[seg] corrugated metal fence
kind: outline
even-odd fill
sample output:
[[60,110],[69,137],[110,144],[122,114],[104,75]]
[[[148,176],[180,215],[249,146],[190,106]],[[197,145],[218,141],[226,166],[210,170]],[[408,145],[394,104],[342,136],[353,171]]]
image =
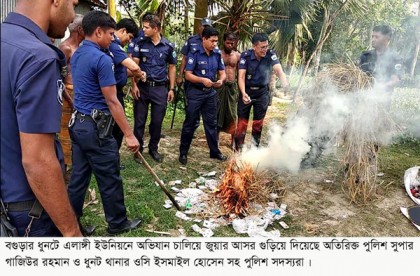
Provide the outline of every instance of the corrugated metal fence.
[[1,22],[3,22],[9,12],[13,11],[15,7],[16,1],[17,0],[1,0]]

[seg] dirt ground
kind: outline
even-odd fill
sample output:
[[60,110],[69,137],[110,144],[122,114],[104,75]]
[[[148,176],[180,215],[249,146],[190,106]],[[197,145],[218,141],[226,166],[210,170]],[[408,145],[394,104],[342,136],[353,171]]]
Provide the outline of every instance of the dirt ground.
[[[375,237],[384,236],[419,236],[420,234],[409,221],[400,211],[400,207],[408,207],[414,205],[405,192],[403,185],[403,179],[404,171],[397,172],[399,176],[384,170],[385,177],[379,179],[381,189],[376,199],[364,205],[351,204],[342,187],[342,173],[340,169],[339,157],[334,154],[322,156],[318,165],[314,168],[303,171],[296,175],[286,174],[280,176],[285,183],[287,192],[284,198],[278,200],[277,204],[286,203],[288,214],[284,221],[291,227],[287,230],[281,229],[281,236],[321,236],[358,237],[371,236]],[[209,159],[207,145],[202,125],[201,125],[193,142],[188,157],[188,165],[183,169],[178,162],[179,130],[166,131],[166,138],[162,139],[160,148],[165,159],[184,170],[190,181],[194,180],[196,173],[215,170],[220,174],[225,170],[227,163],[216,162]],[[282,107],[291,100],[274,98],[274,103],[267,114],[266,125],[273,119],[284,123],[287,111]],[[233,155],[230,145],[230,134],[220,134],[220,147],[223,153],[229,156]],[[155,168],[158,172],[165,173],[159,169],[160,165],[158,163]],[[250,135],[246,136],[248,141]]]

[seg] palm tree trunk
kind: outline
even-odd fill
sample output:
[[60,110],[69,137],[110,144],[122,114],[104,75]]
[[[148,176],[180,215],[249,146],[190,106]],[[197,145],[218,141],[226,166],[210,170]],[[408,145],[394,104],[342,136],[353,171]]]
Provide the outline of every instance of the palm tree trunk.
[[198,33],[199,32],[199,28],[201,24],[201,20],[203,17],[207,17],[208,11],[208,0],[196,0],[195,13],[194,18],[195,16],[194,27],[194,33]]

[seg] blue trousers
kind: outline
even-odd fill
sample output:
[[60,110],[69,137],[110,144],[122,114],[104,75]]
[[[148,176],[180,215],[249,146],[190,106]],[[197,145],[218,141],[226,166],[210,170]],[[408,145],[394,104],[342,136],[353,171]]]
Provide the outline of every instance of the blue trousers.
[[[31,237],[62,237],[61,233],[44,210],[40,218],[38,219],[34,219],[28,236]],[[29,213],[29,209],[28,211],[16,212],[7,212],[11,220],[11,224],[16,227],[18,232],[19,236],[24,237],[26,229],[30,223],[31,219],[28,215]]]
[[194,133],[197,128],[197,122],[201,113],[203,120],[207,143],[210,150],[210,156],[215,156],[221,153],[218,147],[217,124],[217,95],[214,89],[210,92],[206,92],[193,88],[189,87],[189,91],[187,92],[188,102],[185,118],[181,134],[180,154],[185,156],[188,152],[193,138]]
[[120,160],[117,142],[112,136],[103,139],[99,139],[96,125],[93,121],[76,119],[75,123],[69,130],[72,141],[72,171],[70,181],[68,188],[69,197],[77,217],[83,216],[83,205],[85,198],[87,189],[90,183],[92,172],[95,175],[101,196],[106,220],[110,228],[117,228],[127,222],[127,220],[122,181],[120,174]]
[[143,140],[149,108],[149,104],[151,107],[151,119],[149,127],[150,140],[148,146],[150,151],[157,151],[160,139],[163,121],[166,113],[167,103],[167,97],[168,91],[166,86],[160,86],[152,87],[143,84],[139,85],[140,93],[140,99],[134,101],[134,133],[140,144],[140,150],[143,149],[144,140]]

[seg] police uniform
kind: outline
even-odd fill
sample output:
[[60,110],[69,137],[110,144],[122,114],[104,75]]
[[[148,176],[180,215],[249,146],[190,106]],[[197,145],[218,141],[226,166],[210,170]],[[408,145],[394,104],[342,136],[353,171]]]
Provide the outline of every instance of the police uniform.
[[360,57],[359,61],[359,65],[361,69],[368,74],[374,76],[377,83],[390,81],[393,75],[394,75],[401,79],[402,71],[402,66],[400,57],[394,52],[389,49],[387,49],[382,55],[378,56],[376,50],[372,50],[363,52]]
[[138,52],[138,45],[137,45],[139,40],[143,37],[144,37],[144,32],[141,28],[138,33],[137,37],[133,38],[128,45],[127,50],[128,54],[132,54],[131,55],[135,52]]
[[127,223],[126,210],[124,201],[122,180],[120,174],[120,162],[117,141],[110,135],[103,138],[99,138],[97,126],[90,115],[93,109],[97,109],[109,114],[110,112],[104,96],[101,91],[101,87],[112,86],[116,84],[114,73],[114,65],[110,52],[100,48],[97,44],[85,39],[75,52],[71,59],[72,76],[74,88],[74,104],[77,114],[73,125],[69,127],[73,152],[73,167],[70,182],[68,189],[70,200],[77,217],[81,217],[83,213],[83,205],[87,189],[93,172],[96,178],[101,195],[105,216],[110,229],[116,229]]
[[134,101],[134,133],[140,144],[140,148],[142,151],[144,142],[143,139],[145,127],[147,119],[149,104],[151,104],[151,119],[149,127],[150,139],[148,147],[150,152],[157,151],[161,135],[162,123],[166,112],[168,91],[167,87],[168,81],[168,71],[167,64],[177,65],[177,58],[173,43],[169,42],[166,38],[162,37],[160,42],[155,46],[150,38],[143,36],[139,38],[134,50],[133,57],[138,58],[141,70],[146,73],[147,78],[146,82],[139,81],[138,86],[140,93],[140,98]]
[[269,94],[268,87],[273,66],[280,63],[276,54],[273,50],[268,50],[266,55],[259,60],[256,58],[254,50],[250,49],[242,53],[240,59],[238,66],[239,70],[244,69],[246,70],[245,81],[245,90],[251,99],[251,103],[247,104],[243,104],[242,97],[239,97],[238,106],[238,124],[235,136],[235,142],[237,149],[241,148],[244,143],[251,107],[253,107],[253,114],[252,135],[254,142],[257,146],[259,145],[263,126],[263,123],[269,103]]
[[[52,44],[47,35],[30,19],[20,14],[10,13],[1,27],[1,87],[1,183],[0,196],[5,203],[11,222],[17,228],[19,236],[23,236],[31,220],[28,214],[35,200],[35,196],[30,187],[22,163],[22,154],[19,136],[19,132],[28,133],[60,133],[60,126],[62,102],[62,93],[64,89],[63,79],[66,62],[64,54]],[[34,220],[28,236],[61,236],[60,232],[51,220],[46,212],[42,212],[40,219]],[[64,161],[60,144],[56,139],[56,151],[60,164],[64,167]]]
[[[210,157],[215,157],[221,154],[218,147],[217,128],[217,94],[215,88],[208,88],[200,83],[191,83],[188,87],[187,95],[189,103],[187,107],[185,121],[184,120],[181,136],[180,155],[187,155],[196,127],[196,123],[201,113],[203,120],[206,137],[210,152]],[[196,48],[191,50],[187,56],[187,60],[186,71],[191,71],[194,75],[216,81],[216,76],[219,70],[225,69],[220,49],[213,50],[209,56],[201,44]]]
[[[188,38],[183,47],[181,48],[181,52],[184,56],[188,56],[188,54],[192,51],[196,51],[198,47],[202,47],[202,37],[198,34],[196,34],[189,37]],[[187,99],[188,98],[187,94],[189,82],[186,79],[184,82],[184,95]],[[200,123],[200,116],[198,116],[194,126],[196,130],[199,127]],[[188,101],[186,101],[187,106],[188,105]]]
[[[112,54],[113,61],[114,65],[114,73],[116,81],[117,97],[123,108],[125,109],[123,89],[127,82],[127,71],[126,67],[121,63],[129,57],[122,46],[120,39],[114,35],[114,39],[110,45],[109,50]],[[113,135],[117,142],[119,148],[121,147],[124,135],[122,131],[118,125],[114,125],[113,131]]]

